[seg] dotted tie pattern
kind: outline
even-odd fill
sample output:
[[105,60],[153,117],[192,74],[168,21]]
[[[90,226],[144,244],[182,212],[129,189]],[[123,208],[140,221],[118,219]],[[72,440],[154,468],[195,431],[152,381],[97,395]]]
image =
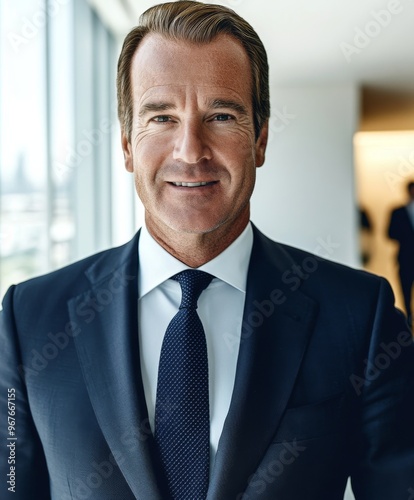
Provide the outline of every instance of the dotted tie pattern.
[[172,500],[204,500],[207,494],[209,475],[209,436],[210,430],[208,365],[206,339],[203,327],[196,310],[199,297],[214,277],[199,270],[187,270],[171,277],[180,283],[182,294],[182,299],[178,313],[173,318],[167,328],[162,345],[159,365],[155,417],[155,438]]

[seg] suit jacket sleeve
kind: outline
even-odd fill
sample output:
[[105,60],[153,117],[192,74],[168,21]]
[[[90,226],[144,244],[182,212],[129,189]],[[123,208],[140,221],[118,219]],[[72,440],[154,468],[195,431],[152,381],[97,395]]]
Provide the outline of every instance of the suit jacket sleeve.
[[0,370],[0,413],[1,417],[0,434],[1,449],[0,454],[0,495],[1,499],[27,500],[32,498],[46,500],[50,499],[49,478],[45,458],[35,424],[32,418],[23,375],[22,364],[20,359],[18,337],[14,321],[13,300],[14,287],[8,291],[3,303],[4,308],[0,313],[0,351],[1,355]]
[[352,384],[360,401],[360,431],[355,441],[358,449],[357,458],[351,478],[354,492],[357,500],[387,499],[404,500],[414,498],[414,346],[411,335],[400,312],[393,307],[393,295],[386,280],[381,280],[376,313],[373,319],[372,333],[363,369],[360,375],[354,374],[351,379]]

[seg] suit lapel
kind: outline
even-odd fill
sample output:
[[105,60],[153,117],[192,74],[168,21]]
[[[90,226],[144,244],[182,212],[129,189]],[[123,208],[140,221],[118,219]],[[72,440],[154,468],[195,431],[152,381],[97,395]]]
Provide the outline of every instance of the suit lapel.
[[269,446],[288,403],[313,327],[316,314],[315,302],[298,290],[293,292],[288,289],[282,278],[284,272],[292,269],[293,262],[280,246],[269,240],[254,228],[255,236],[248,276],[245,307],[235,384],[230,407],[219,443],[207,500],[225,500],[238,497],[246,490],[248,479],[255,471]]
[[133,493],[137,499],[161,499],[152,463],[152,439],[142,383],[139,359],[137,307],[137,280],[138,258],[137,252],[138,234],[124,249],[109,261],[106,255],[88,270],[87,275],[92,285],[90,289],[69,301],[69,310],[72,320],[81,326],[81,333],[75,338],[76,348],[91,402],[101,429],[110,449]]

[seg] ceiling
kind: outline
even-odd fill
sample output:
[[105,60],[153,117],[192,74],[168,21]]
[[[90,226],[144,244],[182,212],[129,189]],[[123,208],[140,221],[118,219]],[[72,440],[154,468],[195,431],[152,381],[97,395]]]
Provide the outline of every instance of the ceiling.
[[[349,83],[410,92],[414,92],[414,1],[407,0],[290,0],[290,2],[277,0],[211,0],[211,3],[220,3],[234,9],[255,28],[265,45],[269,57],[271,84],[277,86],[331,85]],[[139,15],[148,8],[158,2],[149,0],[89,0],[95,7],[106,24],[121,38],[138,22]],[[360,37],[355,40],[358,32]]]

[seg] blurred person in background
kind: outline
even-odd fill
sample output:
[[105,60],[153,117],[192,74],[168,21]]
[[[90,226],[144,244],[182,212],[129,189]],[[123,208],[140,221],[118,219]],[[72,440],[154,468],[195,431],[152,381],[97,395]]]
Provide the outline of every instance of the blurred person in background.
[[399,207],[392,211],[388,231],[389,238],[397,241],[399,245],[397,259],[399,270],[399,277],[404,299],[404,302],[409,324],[412,325],[412,290],[414,279],[414,181],[410,181],[407,185],[408,202],[406,205]]

